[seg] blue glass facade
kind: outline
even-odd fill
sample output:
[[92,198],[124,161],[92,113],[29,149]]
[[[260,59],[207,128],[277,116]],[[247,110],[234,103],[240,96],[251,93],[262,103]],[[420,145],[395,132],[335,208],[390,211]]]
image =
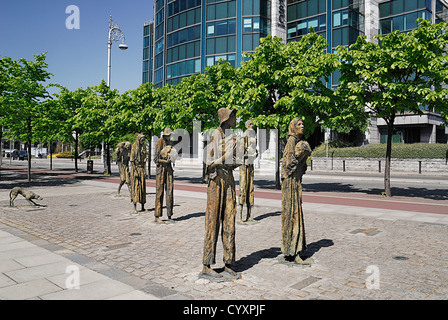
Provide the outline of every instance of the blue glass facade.
[[[242,52],[253,52],[258,45],[260,37],[267,36],[270,32],[270,0],[174,0],[157,0],[154,5],[153,41],[149,41],[149,35],[144,38],[144,51],[143,82],[151,81],[158,87],[168,84],[178,84],[183,77],[198,73],[203,73],[206,67],[214,64],[223,59],[235,67],[240,65]],[[153,60],[145,59],[149,53],[148,44],[153,48]],[[153,77],[147,75],[150,60],[153,64]]]
[[[271,22],[279,13],[271,12],[279,0],[156,0],[154,6],[154,21],[149,25],[144,26],[143,82],[153,82],[156,87],[179,83],[183,77],[196,73],[203,73],[206,67],[214,64],[223,59],[236,68],[241,64],[243,52],[253,52],[258,45],[260,38],[271,34]],[[447,10],[440,0],[382,0],[378,1],[362,0],[287,0],[285,41],[297,41],[311,29],[327,39],[329,52],[334,51],[338,45],[348,46],[356,41],[357,37],[365,32],[366,7],[374,5],[377,10],[373,19],[379,34],[386,34],[396,30],[405,31],[413,29],[417,26],[415,20],[419,18],[447,21]],[[331,78],[331,85],[336,86],[340,77],[337,72]],[[432,11],[437,13],[433,16]]]

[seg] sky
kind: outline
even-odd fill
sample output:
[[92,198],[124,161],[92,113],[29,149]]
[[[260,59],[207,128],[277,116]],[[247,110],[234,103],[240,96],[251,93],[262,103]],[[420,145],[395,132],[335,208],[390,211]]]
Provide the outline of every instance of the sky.
[[[107,74],[107,47],[109,20],[111,14],[114,23],[119,25],[125,36],[128,49],[122,52],[117,46],[122,42],[113,42],[111,53],[111,89],[118,89],[120,93],[137,88],[141,84],[142,76],[143,34],[143,26],[145,22],[153,19],[153,6],[154,0],[131,0],[127,1],[107,0],[0,0],[0,58],[7,56],[15,60],[22,58],[34,61],[34,54],[39,54],[47,52],[46,59],[48,66],[47,71],[54,75],[45,83],[57,83],[71,90],[98,85],[103,78],[106,82]],[[76,5],[79,9],[79,29],[68,29],[66,25],[75,25],[73,11],[65,12],[69,5]]]

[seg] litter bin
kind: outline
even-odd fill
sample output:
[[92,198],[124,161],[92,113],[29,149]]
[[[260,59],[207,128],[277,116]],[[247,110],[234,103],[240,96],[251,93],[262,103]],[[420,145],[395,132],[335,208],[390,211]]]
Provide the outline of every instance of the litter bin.
[[93,160],[87,160],[87,173],[92,174],[93,172]]

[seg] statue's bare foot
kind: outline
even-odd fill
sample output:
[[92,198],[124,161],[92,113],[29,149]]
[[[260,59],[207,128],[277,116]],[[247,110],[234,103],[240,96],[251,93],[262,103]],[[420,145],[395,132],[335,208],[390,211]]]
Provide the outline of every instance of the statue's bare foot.
[[232,268],[228,265],[226,265],[224,269],[224,271],[228,273],[233,276],[238,276],[238,273],[231,269]]
[[302,265],[310,265],[314,263],[314,260],[312,258],[308,258],[304,260],[298,255],[297,255],[294,261],[296,263]]
[[172,216],[169,216],[167,221],[165,222],[168,223],[174,223],[175,221],[170,217]]
[[224,277],[222,275],[218,273],[209,266],[204,265],[203,269],[201,273],[201,274],[216,278],[220,278]]
[[165,222],[163,221],[158,217],[156,217],[154,221],[157,223],[163,224]]
[[245,224],[245,223],[240,217],[237,221],[238,224]]

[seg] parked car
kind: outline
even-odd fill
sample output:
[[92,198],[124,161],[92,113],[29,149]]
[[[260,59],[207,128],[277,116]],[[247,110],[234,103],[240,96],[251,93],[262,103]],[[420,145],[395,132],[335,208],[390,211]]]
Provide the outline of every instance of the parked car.
[[18,151],[18,159],[21,160],[26,160],[28,159],[28,155],[27,151],[23,150],[19,150],[21,151]]
[[14,161],[15,160],[18,159],[19,153],[19,151],[17,150],[13,150],[10,154],[10,155]]

